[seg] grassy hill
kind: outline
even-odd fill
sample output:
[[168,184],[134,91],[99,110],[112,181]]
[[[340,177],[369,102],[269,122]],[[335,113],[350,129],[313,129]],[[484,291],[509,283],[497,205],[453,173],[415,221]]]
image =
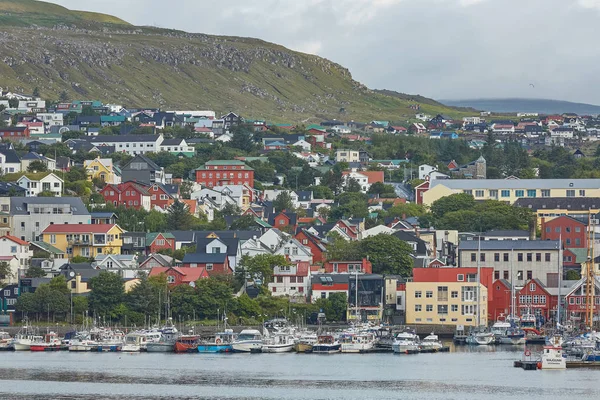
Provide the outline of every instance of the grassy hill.
[[317,56],[292,51],[282,46],[250,38],[214,36],[148,27],[135,27],[113,16],[69,10],[53,4],[31,0],[0,0],[0,86],[29,93],[37,86],[43,98],[58,99],[59,92],[66,91],[72,99],[98,99],[126,105],[186,109],[211,109],[221,113],[234,110],[249,118],[264,118],[277,122],[289,121],[306,123],[325,118],[366,121],[377,119],[405,121],[415,115],[410,105],[420,104],[422,112],[430,114],[443,113],[458,117],[468,114],[463,110],[454,109],[422,97],[376,92],[355,81],[348,70],[337,64]]

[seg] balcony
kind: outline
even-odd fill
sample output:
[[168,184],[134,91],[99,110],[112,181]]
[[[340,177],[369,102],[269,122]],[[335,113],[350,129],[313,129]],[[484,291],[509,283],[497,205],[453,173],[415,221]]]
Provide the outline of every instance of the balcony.
[[71,245],[81,246],[82,245],[88,246],[91,244],[90,239],[70,239],[69,241],[68,239],[68,244]]

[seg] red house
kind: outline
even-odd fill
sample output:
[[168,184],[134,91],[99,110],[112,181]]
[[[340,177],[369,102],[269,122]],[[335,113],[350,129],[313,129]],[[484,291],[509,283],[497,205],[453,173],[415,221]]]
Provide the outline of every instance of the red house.
[[157,206],[164,210],[171,206],[174,202],[173,196],[166,190],[164,186],[158,184],[154,184],[154,185],[146,187],[146,188],[150,195],[151,208]]
[[254,188],[254,170],[239,160],[212,160],[196,170],[196,182],[211,188],[215,186],[232,185],[245,185]]
[[506,279],[496,279],[492,285],[491,290],[488,290],[490,320],[496,321],[501,316],[507,316],[510,314],[511,294],[512,286]]
[[285,227],[292,227],[289,229],[293,232],[295,232],[297,228],[297,213],[291,213],[284,211],[277,214],[272,214],[269,218],[268,223],[275,228],[280,229],[280,230]]
[[556,309],[558,300],[557,296],[552,296],[546,289],[543,283],[537,279],[533,279],[526,282],[526,284],[515,294],[516,298],[515,302],[517,309],[517,314],[521,316],[529,314],[538,315],[542,315],[547,320],[552,316],[551,311]]
[[357,240],[359,235],[360,231],[358,226],[350,223],[349,221],[345,220],[340,220],[335,223],[335,224],[338,228],[346,234],[353,240]]
[[205,268],[209,276],[218,275],[230,275],[234,273],[231,267],[226,253],[191,253],[185,255],[182,263],[183,267],[194,268]]
[[4,139],[13,140],[18,140],[24,138],[30,138],[30,128],[26,127],[0,127],[0,138]]
[[168,233],[147,233],[146,236],[146,248],[147,254],[157,253],[161,250],[175,250],[175,238],[172,234]]
[[372,263],[364,257],[361,261],[336,261],[334,260],[326,262],[323,267],[326,273],[354,274],[357,273],[372,274]]
[[108,184],[99,192],[104,198],[107,203],[111,203],[116,206],[123,205],[127,208],[144,209],[149,210],[151,206],[150,198],[150,194],[145,186],[139,184],[131,181],[130,181],[116,185],[114,184]]
[[556,241],[562,238],[562,242],[566,247],[575,248],[587,248],[586,231],[586,224],[571,217],[567,216],[559,216],[548,221],[542,220],[542,240],[552,240]]
[[296,239],[305,246],[310,247],[313,257],[313,262],[317,263],[321,263],[325,260],[325,256],[326,248],[322,243],[320,239],[305,229],[302,229],[296,234],[295,239]]
[[[582,323],[586,321],[586,307],[587,300],[586,279],[581,279],[565,297],[565,301],[567,309],[568,315],[572,318]],[[600,309],[600,285],[596,278],[594,296],[594,315],[597,316]]]
[[425,182],[422,183],[415,187],[415,200],[417,204],[423,204],[423,194],[427,191],[429,190],[430,186],[429,176],[428,178],[427,176]]
[[185,284],[192,286],[195,286],[195,282],[201,279],[209,278],[209,273],[203,268],[168,267],[155,267],[150,270],[149,276],[159,276],[157,275],[165,274],[167,278],[167,282],[170,287],[174,287]]

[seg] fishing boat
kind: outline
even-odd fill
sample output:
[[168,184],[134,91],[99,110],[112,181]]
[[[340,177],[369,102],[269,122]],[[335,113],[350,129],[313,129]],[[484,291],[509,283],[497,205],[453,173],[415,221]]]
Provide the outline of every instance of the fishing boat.
[[31,326],[25,325],[15,336],[10,342],[10,346],[16,351],[29,351],[32,342],[41,341],[42,337],[35,334],[35,330]]
[[497,338],[497,339],[500,344],[517,345],[522,345],[526,344],[526,333],[522,329],[514,328],[509,328],[505,333]]
[[183,335],[177,339],[174,346],[174,353],[186,353],[197,352],[198,344],[200,341],[200,336],[196,335]]
[[467,336],[466,340],[466,344],[473,345],[489,345],[494,343],[495,339],[494,334],[490,332],[487,332],[479,330],[474,330]]
[[68,352],[86,352],[94,350],[92,349],[97,349],[98,343],[92,340],[85,334],[81,334],[76,337],[70,340],[68,346]]
[[321,335],[317,337],[317,342],[313,346],[312,353],[323,354],[328,354],[337,353],[341,351],[341,345],[333,336],[329,335]]
[[147,337],[144,333],[140,332],[133,332],[125,335],[125,341],[122,347],[121,352],[139,352],[143,350],[147,342]]
[[312,348],[317,341],[317,335],[313,333],[306,333],[302,335],[297,339],[295,344],[294,349],[297,353],[308,353],[312,352]]
[[34,352],[53,351],[58,351],[63,349],[62,343],[57,334],[53,332],[49,332],[39,341],[32,342],[30,346],[30,351]]
[[434,351],[438,351],[443,348],[443,345],[438,336],[433,333],[431,333],[431,334],[422,339],[420,343],[419,344],[419,349],[422,351],[427,351],[431,352]]
[[273,336],[267,337],[263,339],[263,344],[261,350],[264,353],[284,353],[293,351],[294,346],[295,342],[293,335],[288,332],[276,332]]
[[502,314],[497,320],[491,327],[491,331],[494,335],[498,343],[501,343],[501,338],[505,335],[508,330],[512,328],[512,327],[511,323],[506,320]]
[[415,352],[419,351],[419,337],[413,332],[409,331],[405,331],[397,334],[395,339],[392,345],[392,350],[394,353],[401,354]]
[[232,348],[234,352],[245,352],[243,353],[261,352],[262,346],[263,345],[262,341],[263,337],[260,331],[253,329],[246,329],[241,331],[241,332],[236,339],[232,344]]
[[149,352],[175,352],[175,344],[177,340],[181,335],[180,333],[174,325],[171,318],[169,318],[166,325],[159,330],[160,336],[158,340],[148,341],[146,345],[146,350]]
[[364,332],[360,333],[348,333],[344,334],[340,337],[341,349],[341,353],[355,353],[368,352],[374,348],[375,338],[372,333]]
[[9,333],[5,332],[0,332],[0,351],[13,350],[11,346],[12,337],[11,337]]
[[541,359],[541,369],[544,370],[566,369],[566,359],[563,355],[563,351],[562,346],[558,345],[558,341],[554,341],[552,345],[544,346],[543,349]]
[[198,344],[197,348],[198,352],[203,353],[229,353],[233,351],[232,343],[235,339],[235,335],[232,329],[225,329],[225,331],[223,332],[216,333],[214,337],[206,341],[202,341]]

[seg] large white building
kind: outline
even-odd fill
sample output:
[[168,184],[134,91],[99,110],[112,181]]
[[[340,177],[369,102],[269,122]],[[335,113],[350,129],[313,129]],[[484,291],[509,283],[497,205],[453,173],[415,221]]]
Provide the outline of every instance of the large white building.
[[160,147],[164,139],[162,135],[116,135],[112,136],[92,136],[88,137],[89,142],[97,146],[115,146],[115,152],[127,153],[131,155],[160,152],[161,148]]
[[37,177],[33,173],[30,176],[24,175],[16,181],[18,185],[26,190],[26,197],[33,197],[37,196],[42,192],[52,192],[55,196],[60,197],[63,191],[63,180],[53,173],[48,173],[44,176]]

